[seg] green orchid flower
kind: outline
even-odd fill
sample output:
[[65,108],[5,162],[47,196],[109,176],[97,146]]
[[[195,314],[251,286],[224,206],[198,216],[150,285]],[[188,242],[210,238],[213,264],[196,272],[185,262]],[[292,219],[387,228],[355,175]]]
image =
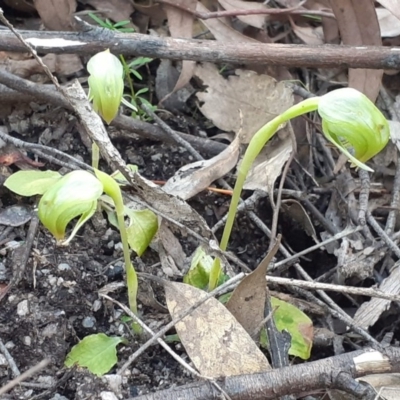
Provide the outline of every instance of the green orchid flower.
[[322,127],[325,137],[351,160],[352,165],[372,172],[373,170],[364,164],[367,161],[376,155],[385,147],[389,140],[390,134],[389,126],[387,120],[376,106],[362,93],[352,88],[342,88],[328,93],[318,99],[318,112],[322,120]]
[[118,58],[109,52],[108,49],[93,56],[89,61],[87,65],[87,69],[90,74],[88,79],[89,89],[89,100],[93,101],[93,107],[96,112],[100,114],[108,125],[116,116],[123,98],[124,82],[123,77],[124,73],[122,64]]
[[[40,220],[43,224],[54,236],[60,244],[67,245],[73,238],[86,221],[95,213],[97,206],[97,201],[103,192],[103,184],[92,174],[82,170],[77,170],[67,174],[60,179],[45,192],[40,200],[38,207],[38,215]],[[69,237],[65,239],[67,224],[80,215],[80,217]]]

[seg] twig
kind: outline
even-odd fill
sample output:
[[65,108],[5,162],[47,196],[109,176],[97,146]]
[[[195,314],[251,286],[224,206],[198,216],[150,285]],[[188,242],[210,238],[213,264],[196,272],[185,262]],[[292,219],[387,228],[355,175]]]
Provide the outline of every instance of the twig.
[[366,214],[368,209],[368,205],[370,186],[370,178],[368,173],[369,172],[359,168],[359,175],[361,187],[359,195],[359,206],[358,221],[361,226],[366,226]]
[[[21,374],[12,356],[9,352],[0,338],[0,350],[3,354],[7,361],[9,365],[14,377],[18,377]],[[0,393],[1,395],[1,391],[0,389]]]
[[[166,333],[170,329],[175,326],[175,324],[181,320],[192,312],[207,300],[224,291],[235,283],[239,281],[243,278],[244,274],[242,273],[232,278],[228,281],[211,292],[206,295],[206,296],[183,312],[176,318],[165,326],[144,344],[134,353],[130,357],[118,371],[117,374],[123,375],[122,374],[131,364],[134,360],[138,357],[148,348]],[[153,277],[146,274],[147,277],[157,282],[162,284],[162,280],[159,278]],[[145,276],[142,273],[141,276]]]
[[311,15],[322,16],[330,18],[335,18],[333,13],[326,12],[318,10],[305,10],[307,9],[300,10],[299,8],[305,4],[307,0],[304,0],[294,7],[283,9],[275,9],[271,8],[261,9],[253,9],[249,10],[241,9],[225,11],[207,12],[199,12],[188,8],[179,4],[166,0],[155,0],[158,2],[178,9],[193,15],[193,17],[204,20],[215,18],[219,18],[236,16],[257,15],[283,15],[290,14]]
[[375,231],[387,245],[389,249],[393,251],[400,260],[400,249],[394,241],[388,236],[384,230],[375,219],[369,211],[367,213],[367,220],[368,222]]
[[186,149],[195,159],[199,161],[204,159],[199,152],[194,149],[192,145],[182,138],[172,129],[153,111],[151,109],[148,105],[142,103],[141,107],[146,113],[146,114],[152,118],[160,125],[162,129],[166,132],[173,138],[176,143]]
[[[0,128],[0,138],[7,142],[12,144],[17,147],[27,149],[37,155],[57,165],[70,169],[76,169],[80,168],[86,170],[92,170],[92,167],[70,155],[65,153],[61,151],[47,146],[26,142],[19,139],[13,137],[4,132]],[[60,157],[68,160],[75,165],[63,162]]]
[[273,283],[286,286],[295,286],[308,289],[315,290],[321,290],[338,292],[361,296],[366,296],[374,298],[379,298],[391,301],[396,301],[400,302],[400,295],[397,295],[386,293],[378,289],[368,288],[362,288],[347,286],[315,282],[305,281],[268,275],[267,278],[267,282]]
[[0,395],[6,393],[21,382],[26,379],[33,375],[47,366],[50,362],[50,360],[46,359],[44,360],[43,360],[35,366],[29,369],[8,383],[2,387],[0,389]]
[[289,168],[294,158],[297,153],[297,141],[291,124],[289,121],[288,126],[287,124],[292,146],[292,150],[283,170],[281,175],[276,202],[274,202],[273,195],[273,191],[270,197],[270,201],[273,207],[273,215],[271,227],[270,239],[269,250],[271,250],[274,245],[275,240],[277,232],[278,221],[281,204],[283,186],[289,170]]
[[[400,63],[400,53],[392,47],[376,46],[313,45],[248,43],[244,45],[235,43],[222,43],[210,40],[202,40],[162,37],[133,33],[120,33],[86,24],[85,31],[77,32],[33,31],[23,30],[18,32],[33,44],[38,53],[73,53],[86,56],[90,54],[94,54],[107,48],[118,54],[156,58],[164,58],[178,60],[188,60],[204,62],[284,66],[288,67],[333,68],[337,67],[383,69],[399,69]],[[24,52],[26,48],[13,35],[6,31],[0,31],[0,51]]]

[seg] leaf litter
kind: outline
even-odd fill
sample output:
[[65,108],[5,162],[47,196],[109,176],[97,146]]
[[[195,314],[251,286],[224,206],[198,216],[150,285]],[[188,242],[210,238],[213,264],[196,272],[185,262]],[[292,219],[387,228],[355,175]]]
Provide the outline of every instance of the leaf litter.
[[[155,275],[162,272],[169,277],[180,278],[187,268],[195,244],[191,238],[187,244],[191,229],[204,238],[207,257],[212,260],[212,243],[215,237],[205,220],[185,202],[175,196],[196,201],[208,196],[200,193],[208,186],[231,171],[238,162],[240,148],[245,146],[260,126],[293,104],[292,88],[268,75],[265,66],[244,65],[232,73],[232,67],[183,61],[179,80],[174,72],[173,83],[164,86],[170,91],[178,91],[190,81],[196,88],[192,75],[200,79],[205,88],[196,95],[201,113],[218,129],[216,136],[223,139],[231,132],[237,135],[225,152],[209,160],[196,163],[177,162],[164,191],[138,175],[134,178],[135,187],[131,192],[136,201],[152,206],[158,214],[158,258],[163,266],[152,270]],[[381,46],[381,37],[394,37],[398,35],[396,2],[389,0],[378,1],[383,8],[375,9],[372,2],[339,0],[334,2],[310,1],[303,5],[304,14],[279,17],[260,15],[240,15],[236,18],[212,19],[196,22],[191,14],[167,5],[144,5],[140,2],[110,1],[107,9],[103,9],[101,1],[80,1],[80,6],[88,4],[103,16],[114,20],[129,20],[131,15],[143,20],[138,29],[159,28],[166,15],[171,36],[192,38],[194,24],[209,30],[208,35],[223,43],[251,43],[279,41],[279,33],[288,44],[295,36],[306,44],[339,43],[338,26],[343,44]],[[270,365],[251,336],[262,321],[266,292],[266,265],[258,268],[237,287],[227,307],[232,313],[215,299],[208,300],[191,315],[177,324],[176,329],[189,356],[204,377],[217,377],[269,370]],[[318,143],[309,143],[315,164],[313,172],[299,173],[293,162],[291,179],[298,183],[296,201],[288,195],[282,202],[282,229],[291,229],[283,234],[288,246],[294,246],[294,253],[299,250],[296,232],[305,232],[314,238],[326,234],[310,208],[303,202],[304,196],[318,206],[340,231],[348,221],[348,215],[357,205],[357,182],[347,187],[334,183],[328,187],[322,180],[331,173]],[[332,276],[340,282],[371,282],[375,268],[386,254],[376,251],[375,243],[364,243],[364,237],[358,232],[346,243],[344,239],[333,256],[325,257],[322,249],[319,254],[327,268],[336,268]],[[246,190],[262,189],[272,197],[276,181],[293,149],[284,128],[277,137],[267,145],[246,183]],[[43,274],[37,283],[45,296],[55,296],[64,287],[73,293],[76,285],[75,299],[87,301],[81,305],[82,316],[93,316],[94,302],[86,296],[102,281],[90,277],[90,266],[87,280],[75,269],[76,284],[71,277],[64,274],[56,287],[42,287]],[[313,337],[311,320],[298,321],[282,303],[274,302],[276,319],[281,312],[279,327],[290,331],[292,343],[304,340],[300,347],[308,351],[292,350],[291,354],[307,358]],[[76,1],[50,2],[47,8],[38,0],[33,2],[45,27],[56,30],[69,29],[72,13],[76,11]],[[165,284],[167,303],[173,317],[206,294],[190,286],[174,282]],[[226,10],[267,9],[264,3],[237,0],[203,1],[181,0],[179,4],[193,11],[207,12],[221,6]],[[375,100],[381,86],[382,71],[350,70],[348,84],[359,89]],[[303,69],[302,73],[276,68],[287,79],[306,77],[314,92],[328,88],[341,82],[347,84],[347,77],[342,70],[337,82],[320,72]],[[359,306],[355,319],[362,326],[373,326],[391,306],[389,301],[378,303],[374,299]],[[371,188],[371,193],[379,193],[380,197],[369,201],[370,210],[383,223],[391,208],[390,183],[384,181]],[[64,77],[78,73],[82,68],[81,60],[72,63],[73,56],[53,56],[52,71]],[[391,151],[374,160],[375,168],[385,179],[395,174],[394,167],[397,161],[396,146],[392,146]],[[26,79],[42,71],[25,57],[15,60],[5,53],[5,58],[14,73],[20,71]],[[382,289],[397,293],[398,287],[388,285],[398,275],[398,268],[394,268],[381,283]],[[187,113],[192,106],[189,91],[172,109]],[[336,19],[324,16],[311,22],[306,11],[334,12]],[[321,275],[324,267],[314,257],[310,269],[315,276]],[[245,242],[253,227],[247,229],[240,223],[241,241]],[[82,258],[81,264],[88,265],[102,247],[94,247],[89,259]],[[32,257],[39,274],[43,268],[41,254]],[[33,315],[26,319],[26,332],[38,324]],[[71,322],[81,338],[89,332],[76,322]],[[300,2],[278,0],[282,8],[296,7]],[[40,243],[59,257],[61,252],[43,239]],[[145,172],[156,176],[165,169],[146,166]],[[247,259],[250,267],[258,264],[259,250],[255,255]],[[68,132],[58,145],[67,151]],[[211,211],[224,201],[212,197]],[[239,251],[247,252],[247,246],[254,250],[253,243],[245,244]],[[336,197],[323,194],[331,190],[339,192]],[[394,143],[396,134],[396,121],[392,121]],[[78,245],[70,253],[83,254]],[[289,328],[288,315],[292,318],[295,329]],[[83,238],[89,242],[95,235],[87,234]],[[20,135],[25,136],[32,132],[21,129]],[[58,341],[66,349],[65,337]],[[164,74],[169,77],[172,69],[166,68]],[[384,263],[390,265],[394,262],[386,257]],[[14,124],[15,111],[8,120]],[[306,138],[306,134],[296,133],[298,138]],[[70,343],[77,339],[66,334]],[[37,301],[32,297],[31,306],[35,307]],[[312,187],[316,191],[311,194],[307,191]],[[73,257],[68,259],[74,269]],[[106,265],[106,259],[101,257],[101,263]],[[145,310],[144,317],[152,319]],[[110,331],[120,329],[116,324]],[[31,164],[34,169],[42,164]],[[255,299],[245,303],[244,298]],[[265,238],[261,247],[265,250]],[[157,311],[164,308],[158,304]],[[11,285],[6,290],[15,290]],[[115,262],[116,250],[112,256]]]

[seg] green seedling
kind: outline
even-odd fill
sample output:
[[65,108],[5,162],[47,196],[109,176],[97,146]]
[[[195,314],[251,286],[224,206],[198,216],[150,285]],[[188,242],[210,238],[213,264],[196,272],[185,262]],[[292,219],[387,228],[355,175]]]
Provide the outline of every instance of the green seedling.
[[232,229],[243,186],[248,173],[254,161],[268,140],[274,135],[281,125],[294,118],[316,110],[322,119],[322,129],[325,136],[330,142],[349,158],[353,166],[369,171],[374,171],[364,163],[380,152],[388,143],[390,134],[388,122],[376,106],[364,95],[355,89],[347,88],[338,89],[320,97],[309,98],[295,105],[263,126],[253,137],[240,164],[226,223],[220,245],[222,250],[226,250]]

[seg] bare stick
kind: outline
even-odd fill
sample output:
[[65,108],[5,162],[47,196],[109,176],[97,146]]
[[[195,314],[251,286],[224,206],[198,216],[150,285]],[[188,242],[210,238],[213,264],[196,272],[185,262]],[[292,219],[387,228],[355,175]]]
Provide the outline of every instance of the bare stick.
[[366,226],[366,215],[368,208],[368,204],[370,188],[370,179],[368,171],[362,170],[364,169],[359,169],[359,175],[361,186],[359,197],[359,206],[358,221],[361,226]]
[[7,392],[24,380],[28,378],[44,368],[50,363],[50,360],[46,359],[44,360],[43,360],[35,366],[29,369],[8,383],[4,386],[0,388],[0,395],[1,395]]
[[[0,350],[3,354],[7,361],[9,365],[14,377],[18,377],[20,374],[20,372],[12,356],[7,349],[1,339],[0,340]],[[1,395],[1,391],[0,393]]]

